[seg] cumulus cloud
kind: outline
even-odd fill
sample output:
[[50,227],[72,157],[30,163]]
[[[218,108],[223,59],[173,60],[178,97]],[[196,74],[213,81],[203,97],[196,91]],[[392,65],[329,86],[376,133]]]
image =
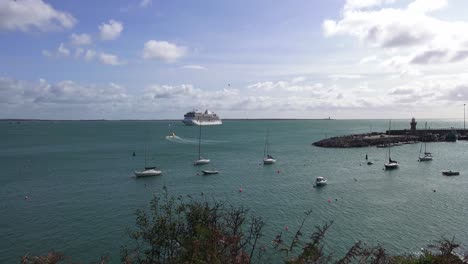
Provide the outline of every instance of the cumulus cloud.
[[185,65],[181,67],[184,69],[200,70],[206,70],[206,67],[199,65]]
[[144,45],[142,57],[145,59],[158,59],[170,63],[175,62],[186,54],[186,47],[180,47],[172,43],[166,41],[148,40]]
[[90,35],[86,34],[76,34],[74,33],[70,35],[70,40],[73,45],[77,46],[84,45],[88,45],[92,43],[92,39]]
[[119,60],[118,56],[113,54],[105,53],[100,53],[99,56],[99,60],[102,64],[111,65],[119,65],[123,64],[123,62]]
[[152,0],[142,0],[140,3],[140,7],[144,7],[142,8],[148,7],[152,5]]
[[44,56],[49,57],[66,57],[70,56],[71,53],[69,49],[62,43],[60,43],[60,44],[56,51],[52,52],[48,50],[43,50],[42,53]]
[[[369,113],[392,112],[398,107],[400,115],[415,113],[418,108],[427,113],[428,106],[433,111],[442,112],[453,106],[453,102],[461,102],[468,99],[468,74],[462,76],[456,75],[439,76],[438,82],[430,77],[399,86],[384,92],[372,88],[366,83],[359,83],[355,86],[346,81],[346,89],[337,85],[316,83],[305,80],[294,83],[294,78],[290,80],[266,81],[253,83],[240,89],[209,89],[196,87],[191,84],[171,85],[156,84],[147,86],[141,93],[129,95],[123,86],[112,82],[104,85],[82,84],[68,80],[52,83],[42,80],[35,82],[16,80],[9,78],[0,78],[0,111],[17,105],[17,109],[43,109],[53,105],[58,106],[62,109],[70,109],[76,105],[93,108],[104,105],[110,106],[118,105],[127,107],[121,114],[125,116],[132,111],[138,111],[129,118],[141,117],[141,112],[154,114],[155,111],[173,119],[175,113],[182,113],[195,107],[212,109],[221,114],[226,113],[239,117],[244,112],[250,117],[318,117],[327,116],[336,111]],[[96,118],[100,116],[90,116]]]
[[84,55],[84,59],[87,61],[89,61],[93,60],[96,55],[96,51],[89,49],[88,49]]
[[73,27],[77,21],[71,14],[54,9],[51,5],[46,3],[41,0],[26,0],[16,1],[2,0],[0,3],[0,29],[7,30],[12,30],[29,31],[36,30],[45,32],[46,31],[61,29],[68,29]]
[[100,31],[100,35],[102,40],[113,40],[119,37],[121,33],[123,30],[123,23],[115,20],[110,19],[108,23],[103,23],[100,25],[98,27]]
[[55,83],[50,83],[42,79],[36,82],[31,82],[0,77],[0,98],[3,98],[0,104],[17,104],[21,105],[44,104],[86,104],[109,103],[121,102],[125,100],[129,97],[126,93],[125,89],[121,86],[117,86],[112,83],[108,85],[84,85],[68,80]]
[[[448,0],[413,0],[405,1],[365,0],[347,0],[341,12],[337,12],[338,18],[325,20],[322,24],[323,33],[326,38],[331,38],[337,36],[347,36],[357,39],[366,50],[367,56],[356,62],[355,67],[361,69],[361,72],[371,71],[389,76],[391,73],[394,79],[421,77],[429,71],[434,71],[436,67],[445,67],[438,70],[446,72],[451,66],[451,70],[459,71],[464,64],[468,62],[468,22],[445,19],[440,16],[435,16],[434,11],[441,11],[450,4]],[[373,66],[369,70],[369,65]]]

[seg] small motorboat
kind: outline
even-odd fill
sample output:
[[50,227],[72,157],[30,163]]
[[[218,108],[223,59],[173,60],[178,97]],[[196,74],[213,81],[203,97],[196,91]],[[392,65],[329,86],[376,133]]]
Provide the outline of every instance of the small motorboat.
[[156,176],[161,175],[162,171],[156,169],[156,167],[144,167],[146,168],[142,171],[135,171],[134,173],[136,177],[143,177]]
[[442,174],[446,176],[456,176],[460,175],[460,172],[456,171],[448,170],[450,171],[443,171]]
[[203,174],[206,175],[218,174],[220,172],[216,170],[202,170]]
[[165,137],[168,138],[176,138],[177,137],[175,133],[173,132],[170,133],[170,134]]
[[322,186],[327,184],[327,180],[323,177],[317,177],[315,182],[316,186]]

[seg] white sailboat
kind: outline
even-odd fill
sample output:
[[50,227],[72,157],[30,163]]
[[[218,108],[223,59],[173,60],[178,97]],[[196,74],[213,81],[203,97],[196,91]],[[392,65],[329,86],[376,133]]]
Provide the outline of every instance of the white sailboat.
[[198,153],[198,158],[195,162],[194,160],[194,165],[201,165],[210,163],[210,159],[208,159],[201,157],[201,130],[202,126],[200,124],[199,129],[199,136]]
[[263,163],[266,164],[272,164],[276,162],[276,158],[275,160],[269,153],[269,132],[267,129],[267,134],[265,144],[264,150],[264,154]]
[[147,166],[147,146],[145,146],[145,165],[144,170],[138,171],[134,171],[134,175],[137,177],[141,177],[156,176],[162,174],[162,171],[153,166]]
[[[390,170],[395,169],[399,167],[399,165],[398,161],[392,160],[391,157],[391,150],[390,145],[386,148],[388,148],[388,155],[389,159],[387,164],[386,162],[384,165],[386,170]],[[389,132],[391,129],[391,120],[389,123]]]
[[[427,150],[426,142],[422,143],[421,144],[419,156],[419,161],[432,161],[433,159],[432,154],[429,152]],[[422,156],[422,146],[424,143],[424,153]],[[426,131],[427,129],[427,121],[425,125]]]

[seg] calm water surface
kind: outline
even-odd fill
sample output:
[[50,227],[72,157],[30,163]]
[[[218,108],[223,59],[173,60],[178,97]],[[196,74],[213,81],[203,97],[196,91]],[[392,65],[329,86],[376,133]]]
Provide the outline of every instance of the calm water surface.
[[[213,162],[203,168],[219,169],[220,175],[199,176],[201,168],[191,164],[197,158],[198,140],[198,127],[188,127],[177,121],[83,121],[0,123],[0,263],[16,263],[24,253],[38,254],[53,250],[61,251],[73,259],[89,262],[107,254],[114,262],[118,261],[120,247],[128,240],[124,230],[134,224],[134,211],[147,205],[153,194],[162,193],[162,186],[167,186],[170,194],[199,196],[202,191],[208,199],[215,199],[247,207],[267,221],[264,244],[269,241],[287,225],[291,231],[298,226],[306,210],[313,209],[313,214],[307,223],[306,232],[333,219],[334,223],[326,239],[326,245],[341,254],[355,242],[361,240],[371,244],[382,244],[392,253],[413,253],[442,236],[454,237],[463,244],[468,246],[468,142],[446,143],[431,143],[426,145],[435,157],[432,162],[422,163],[417,162],[420,145],[416,144],[392,148],[392,157],[400,162],[401,168],[391,172],[382,170],[387,153],[385,149],[372,148],[350,149],[327,149],[311,146],[312,142],[330,136],[386,130],[389,124],[386,120],[296,120],[292,121],[225,121],[222,126],[203,127],[202,154]],[[148,145],[148,162],[156,165],[164,171],[162,176],[136,180],[132,177],[133,171],[144,167],[144,146]],[[277,158],[277,163],[271,166],[261,166],[266,130],[270,130],[271,154]],[[426,120],[432,128],[463,127],[463,122],[458,120]],[[316,176],[326,176],[329,184],[323,188],[313,189],[313,182]],[[446,169],[460,170],[461,177],[443,177],[440,172]],[[394,120],[391,127],[397,129],[409,128],[409,120]],[[180,138],[172,140],[164,138],[173,130]],[[366,153],[375,164],[371,166],[366,165],[364,158]]]

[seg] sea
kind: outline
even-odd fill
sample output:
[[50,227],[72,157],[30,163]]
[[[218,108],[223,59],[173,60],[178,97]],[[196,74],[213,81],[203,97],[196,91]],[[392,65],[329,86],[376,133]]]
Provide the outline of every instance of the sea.
[[[370,245],[383,245],[390,254],[419,254],[424,247],[444,237],[462,243],[458,254],[464,254],[468,247],[468,141],[428,143],[426,148],[435,156],[432,162],[417,162],[421,144],[410,144],[391,148],[391,158],[400,162],[400,168],[392,171],[382,170],[388,157],[388,149],[375,147],[338,149],[314,147],[312,143],[327,137],[375,131],[383,132],[389,128],[389,120],[225,120],[221,126],[203,126],[201,132],[201,155],[211,160],[211,164],[195,167],[192,162],[198,158],[199,127],[185,126],[179,121],[1,121],[0,127],[0,263],[18,263],[22,256],[44,254],[52,250],[61,252],[74,261],[85,263],[97,262],[101,256],[108,256],[112,263],[118,263],[122,246],[129,243],[128,230],[134,228],[136,209],[146,209],[153,196],[163,195],[165,186],[170,195],[217,201],[250,209],[250,214],[262,217],[266,223],[261,244],[270,247],[275,236],[280,233],[287,239],[292,237],[308,210],[313,210],[302,230],[306,238],[318,226],[333,221],[324,241],[325,249],[339,258],[358,240]],[[463,119],[438,119],[434,120],[417,120],[419,130],[426,121],[430,128],[463,127]],[[145,158],[147,165],[155,165],[163,171],[161,176],[136,179],[132,173],[145,167]],[[277,159],[276,164],[264,166],[262,162],[267,132],[270,154]],[[410,127],[409,120],[391,120],[392,129],[404,129]],[[320,175],[329,181],[323,188],[314,188],[314,181]],[[441,172],[448,169],[460,171],[460,176],[446,178]],[[220,174],[205,176],[200,172],[204,169],[216,169]],[[375,164],[367,166],[365,155]],[[166,136],[173,132],[177,134],[174,139]]]

